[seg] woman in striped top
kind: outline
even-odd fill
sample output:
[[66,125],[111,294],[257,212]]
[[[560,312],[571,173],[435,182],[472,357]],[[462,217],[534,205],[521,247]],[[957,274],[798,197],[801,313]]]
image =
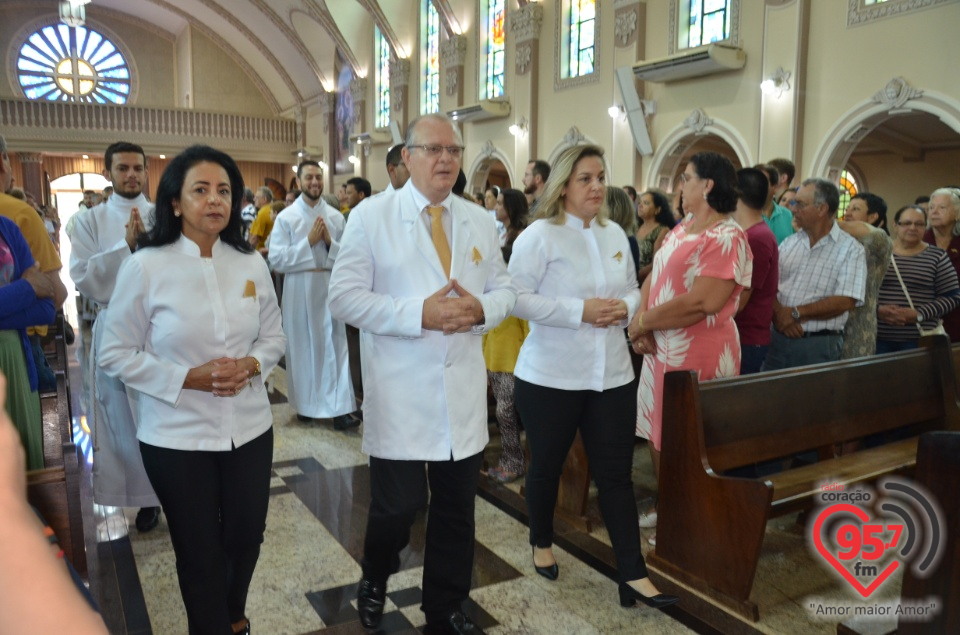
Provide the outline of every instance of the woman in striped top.
[[910,308],[910,304],[893,266],[888,268],[879,291],[878,303],[877,354],[917,348],[921,327],[925,330],[934,328],[940,318],[960,305],[960,287],[956,273],[945,251],[936,246],[921,241],[926,225],[926,214],[919,207],[907,206],[896,212],[897,237],[894,242],[893,257],[914,308]]

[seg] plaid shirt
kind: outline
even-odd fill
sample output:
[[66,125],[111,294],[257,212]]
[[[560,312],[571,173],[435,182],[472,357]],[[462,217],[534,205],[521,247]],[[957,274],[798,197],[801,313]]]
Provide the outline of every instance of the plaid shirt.
[[[830,232],[811,247],[808,235],[803,229],[784,240],[779,247],[779,263],[780,275],[778,299],[781,305],[793,307],[812,303],[828,297],[840,296],[856,299],[856,306],[862,306],[865,297],[866,275],[866,258],[863,246],[834,223]],[[849,315],[845,313],[827,320],[810,320],[803,323],[804,332],[833,331],[842,331]]]

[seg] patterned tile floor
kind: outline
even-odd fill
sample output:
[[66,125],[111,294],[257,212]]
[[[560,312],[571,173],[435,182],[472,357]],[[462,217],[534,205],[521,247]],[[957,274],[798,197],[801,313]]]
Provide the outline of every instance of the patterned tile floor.
[[[357,620],[355,595],[369,496],[368,460],[360,451],[361,429],[337,433],[329,421],[301,422],[286,402],[285,373],[279,368],[270,381],[275,427],[275,445],[270,507],[264,544],[247,606],[254,634],[287,635],[365,633]],[[718,632],[677,607],[661,612],[648,609],[621,609],[617,600],[612,550],[592,497],[590,516],[596,529],[588,535],[558,520],[555,551],[561,571],[560,581],[551,582],[533,573],[527,539],[526,512],[518,483],[502,486],[482,477],[476,510],[476,551],[471,600],[464,610],[491,635],[538,633],[573,634]],[[133,527],[136,509],[105,508],[91,503],[88,477],[84,482],[85,519],[91,586],[111,633],[130,635],[187,633],[165,518],[154,532],[139,535]],[[768,548],[758,574],[753,597],[761,606],[762,621],[755,625],[738,624],[735,631],[771,633],[835,633],[835,622],[813,622],[802,607],[804,596],[843,593],[824,570],[811,564],[801,533],[790,520],[768,527]],[[411,543],[402,555],[401,572],[391,577],[382,633],[418,633],[425,620],[419,608],[425,519],[422,514],[415,523]],[[650,506],[655,488],[647,451],[638,445],[635,463],[635,481],[639,506]],[[78,389],[86,380],[73,363],[74,413],[81,429],[85,405]],[[491,465],[500,453],[496,437],[486,452]]]

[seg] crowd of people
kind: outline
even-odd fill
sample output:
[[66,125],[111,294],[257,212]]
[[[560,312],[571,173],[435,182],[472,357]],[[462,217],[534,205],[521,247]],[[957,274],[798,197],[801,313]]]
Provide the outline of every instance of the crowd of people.
[[[416,514],[429,503],[422,588],[427,633],[482,633],[463,612],[473,571],[474,501],[481,474],[502,484],[525,478],[532,569],[553,582],[561,575],[554,549],[553,515],[564,461],[579,431],[617,563],[619,602],[663,608],[679,600],[658,590],[646,573],[639,528],[656,526],[656,509],[638,512],[632,478],[635,437],[647,439],[655,474],[659,474],[665,372],[694,369],[705,380],[908,349],[925,333],[941,331],[960,338],[960,189],[942,188],[896,212],[888,226],[886,201],[871,192],[855,195],[839,220],[840,191],[830,180],[809,177],[793,188],[796,170],[786,158],[740,169],[720,153],[700,152],[688,158],[674,193],[607,185],[604,149],[589,144],[567,148],[552,162],[530,160],[519,190],[491,185],[475,198],[464,194],[463,141],[457,126],[443,115],[426,115],[412,122],[405,140],[386,154],[387,190],[375,194],[366,178],[351,177],[335,195],[325,194],[322,166],[307,159],[297,169],[296,188],[278,201],[269,187],[250,189],[230,156],[204,145],[187,148],[171,161],[159,179],[155,205],[145,198],[146,154],[136,143],[116,142],[103,155],[112,190],[99,204],[91,191],[69,224],[70,274],[80,292],[97,306],[89,365],[93,383],[94,501],[138,510],[136,528],[150,532],[166,516],[190,633],[250,633],[245,601],[265,533],[274,427],[264,382],[284,357],[289,402],[302,426],[330,420],[335,430],[350,431],[363,423],[362,451],[370,457],[371,498],[356,599],[360,622],[373,630],[382,620],[389,577],[398,571]],[[49,324],[65,297],[53,235],[60,234],[56,212],[0,193],[0,369],[7,378],[5,400],[31,469],[43,467],[37,367],[27,329]],[[485,470],[487,385],[492,389],[501,439],[499,463]],[[0,137],[4,192],[11,189],[6,145]]]

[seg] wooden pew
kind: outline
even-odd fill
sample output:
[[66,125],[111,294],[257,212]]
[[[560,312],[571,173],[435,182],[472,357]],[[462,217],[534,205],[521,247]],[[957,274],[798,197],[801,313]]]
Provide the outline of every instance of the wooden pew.
[[[952,355],[946,337],[928,338],[918,350],[715,381],[699,385],[694,372],[671,372],[665,377],[663,437],[658,512],[658,545],[648,560],[654,566],[753,621],[759,620],[758,606],[749,599],[768,519],[809,507],[823,482],[852,485],[913,468],[916,461],[917,435],[928,430],[960,430],[960,413]],[[821,461],[756,479],[721,476],[727,470],[811,451],[818,451]],[[833,458],[833,445],[897,429],[909,435],[902,440]]]
[[960,432],[935,432],[922,435],[920,439],[915,480],[929,491],[940,504],[943,514],[939,548],[942,558],[930,576],[919,578],[911,567],[905,568],[901,599],[915,601],[921,604],[928,597],[938,597],[939,612],[933,620],[921,622],[899,621],[899,631],[900,635],[920,635],[924,633],[960,633],[960,551],[960,465]]
[[28,501],[39,510],[55,533],[61,548],[82,578],[87,578],[87,564],[84,540],[80,494],[80,456],[72,438],[72,418],[66,347],[63,337],[63,313],[58,315],[56,332],[53,336],[53,354],[49,360],[56,376],[57,388],[56,393],[47,393],[41,396],[41,406],[44,430],[44,449],[45,469],[27,472]]

